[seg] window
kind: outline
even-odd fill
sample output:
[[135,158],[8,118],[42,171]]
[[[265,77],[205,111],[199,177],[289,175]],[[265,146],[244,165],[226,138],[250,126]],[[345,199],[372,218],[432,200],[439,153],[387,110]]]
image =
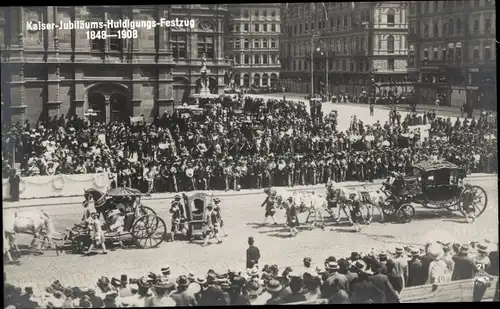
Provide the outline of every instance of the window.
[[484,60],[491,60],[492,55],[491,50],[491,46],[487,45],[484,48]]
[[315,30],[315,26],[314,22],[311,22],[310,28],[312,32],[313,31]]
[[242,85],[241,84],[241,78],[240,74],[235,74],[234,79],[234,84],[238,86]]
[[262,59],[263,63],[264,64],[268,64],[268,56],[267,55],[263,55]]
[[271,48],[277,48],[276,40],[275,39],[271,39]]
[[348,17],[349,16],[345,15],[344,16],[343,22],[344,28],[347,28],[348,26]]
[[271,55],[270,58],[270,64],[276,64],[276,56],[275,55]]
[[263,39],[262,42],[262,48],[268,48],[268,43],[267,39]]
[[255,41],[254,39],[254,48],[260,48],[260,41],[256,39]]
[[260,85],[260,74],[255,74],[254,77],[254,85]]
[[249,25],[250,24],[246,23],[244,25],[244,30],[245,32],[249,32]]
[[361,61],[359,63],[359,70],[360,72],[364,72],[364,63],[365,62]]
[[205,35],[198,35],[198,57],[201,57],[204,53],[208,59],[213,59],[214,57],[214,40],[213,36]]
[[259,17],[259,11],[257,10],[253,13],[255,13],[255,17]]
[[92,51],[104,51],[105,49],[105,40],[98,39],[95,39],[91,40],[91,45]]
[[382,48],[382,36],[378,36],[378,50],[381,50]]
[[[394,26],[395,22],[395,11],[393,9],[389,9],[387,13],[387,24],[391,26]],[[428,3],[427,1],[426,3]]]
[[449,19],[448,22],[448,33],[449,35],[453,35],[454,33],[454,23],[453,19]]
[[394,59],[388,59],[387,62],[388,70],[390,71],[394,71],[395,69],[395,64],[393,63],[395,63]]
[[273,24],[271,26],[271,32],[276,32],[276,26],[277,25]]
[[259,24],[255,24],[254,26],[254,30],[255,32],[259,32],[260,31]]
[[340,28],[341,26],[341,20],[338,16],[337,21],[337,28]]
[[340,69],[340,60],[336,60],[335,63],[335,69],[338,70]]
[[334,20],[332,19],[330,19],[330,28],[333,29],[334,27]]
[[436,20],[433,26],[433,37],[439,37],[439,29],[437,21]]
[[474,21],[473,30],[473,34],[478,34],[479,32],[479,19],[475,19]]
[[276,16],[276,12],[275,11],[271,11],[271,17],[275,17]]
[[434,13],[439,11],[439,1],[433,1],[433,11]]
[[260,56],[258,55],[254,55],[254,64],[260,64]]
[[462,61],[462,52],[461,43],[457,43],[457,45],[455,49],[456,61],[461,63]]
[[235,27],[235,32],[240,32],[240,24],[236,24]]
[[480,6],[480,1],[478,0],[474,0],[473,4],[475,8],[481,7]]
[[261,13],[263,13],[263,17],[267,17],[267,11],[265,10]]
[[429,51],[426,47],[426,49],[424,49],[423,58],[423,60],[429,60]]
[[458,18],[456,21],[456,30],[457,34],[461,34],[462,32],[462,22],[461,18]]
[[480,47],[477,45],[476,44],[473,48],[473,61],[476,62],[480,60],[480,51],[479,53]]
[[241,39],[236,39],[235,42],[235,49],[241,49]]
[[346,60],[343,60],[342,63],[342,70],[346,71],[347,65],[346,64]]
[[268,30],[268,25],[266,24],[261,25],[263,26],[262,29],[263,27],[262,31],[264,32],[267,32]]
[[249,64],[250,60],[249,59],[249,55],[244,55],[244,64]]
[[243,13],[243,17],[245,18],[249,18],[249,14],[248,10],[244,10]]
[[363,36],[362,36],[360,40],[360,49],[363,50],[365,49],[365,40]]
[[351,72],[355,71],[355,69],[354,62],[352,61],[350,61],[350,70]]
[[428,37],[429,35],[430,27],[429,29],[429,24],[425,23],[424,26],[424,28],[423,33],[424,37]]
[[186,36],[182,34],[172,34],[170,40],[170,49],[172,50],[173,56],[173,57],[177,59],[182,58],[186,58],[187,51],[186,44]]
[[436,60],[437,60],[439,59],[438,48],[433,48],[433,58],[431,59]]
[[390,53],[394,53],[394,37],[391,35],[389,35],[387,39],[387,52]]
[[304,32],[307,32],[308,30],[309,25],[310,24],[306,23],[304,25]]
[[244,47],[245,49],[249,49],[249,40],[248,39],[244,39]]
[[234,26],[233,25],[229,25],[229,30],[230,32],[234,32]]
[[447,53],[446,48],[443,48],[442,51],[442,57],[441,59],[442,61],[446,61],[447,57]]
[[485,18],[485,33],[490,33],[491,31],[491,18]]

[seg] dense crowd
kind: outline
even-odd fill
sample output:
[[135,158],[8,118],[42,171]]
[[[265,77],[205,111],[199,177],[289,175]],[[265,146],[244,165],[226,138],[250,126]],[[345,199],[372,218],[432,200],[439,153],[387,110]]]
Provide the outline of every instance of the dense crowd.
[[[32,287],[26,287],[23,293],[21,288],[4,283],[4,306],[9,309],[22,308],[81,308],[128,307],[195,306],[234,305],[262,305],[296,303],[325,303],[334,304],[357,303],[397,303],[403,300],[400,293],[405,288],[428,284],[438,285],[456,280],[475,279],[474,290],[474,301],[480,301],[485,290],[492,285],[492,276],[498,276],[498,245],[495,251],[490,251],[488,242],[463,244],[439,242],[429,243],[421,248],[396,247],[393,252],[372,252],[365,254],[354,252],[348,257],[340,257],[330,256],[324,261],[317,264],[308,257],[304,258],[302,266],[281,268],[276,265],[259,265],[260,253],[250,237],[247,253],[247,269],[243,271],[230,270],[218,273],[212,269],[203,275],[187,274],[174,277],[169,266],[162,268],[160,274],[151,273],[141,278],[129,278],[123,274],[120,279],[103,277],[98,279],[96,286],[84,290],[80,288],[63,286],[59,281],[54,282],[40,295],[35,295]],[[498,280],[494,299],[498,302]]]
[[[180,191],[207,189],[223,190],[280,186],[310,185],[335,181],[367,181],[387,177],[389,171],[411,172],[411,165],[422,160],[436,158],[445,159],[464,167],[470,172],[494,173],[497,169],[496,125],[486,121],[482,118],[462,121],[436,117],[435,113],[413,114],[403,117],[393,110],[387,122],[366,125],[354,116],[349,131],[337,131],[337,118],[343,116],[333,112],[325,116],[319,108],[308,112],[306,103],[299,102],[245,98],[240,103],[246,112],[237,112],[227,102],[238,98],[226,97],[215,99],[203,115],[182,113],[166,114],[151,123],[90,123],[76,116],[70,119],[56,118],[32,127],[27,123],[2,130],[2,143],[3,175],[9,175],[12,159],[12,144],[16,145],[14,154],[21,167],[21,176],[109,172],[117,174],[118,186],[128,186],[151,192]],[[415,133],[411,126],[417,124],[430,124],[429,137],[421,140],[419,131]]]

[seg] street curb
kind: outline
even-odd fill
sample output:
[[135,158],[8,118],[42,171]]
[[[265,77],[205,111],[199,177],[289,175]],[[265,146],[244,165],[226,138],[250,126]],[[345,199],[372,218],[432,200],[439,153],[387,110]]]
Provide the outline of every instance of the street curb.
[[[263,194],[263,189],[251,189],[247,191],[195,191],[172,193],[158,193],[157,195],[148,197],[143,197],[143,200],[159,200],[164,199],[168,200],[173,198],[175,195],[185,193],[189,195],[200,193],[214,194],[220,197],[249,196],[254,195]],[[11,202],[4,202],[3,210],[22,208],[40,207],[68,205],[76,204],[73,200],[72,202],[56,202],[41,204],[15,205],[4,205]],[[292,187],[286,188],[280,187],[288,191],[300,191],[315,190],[325,188],[325,183],[320,185],[317,185],[305,187],[303,186],[294,188]],[[368,183],[364,182],[345,185],[345,187],[370,187],[381,184],[383,180],[376,180],[372,183]],[[465,179],[480,179],[497,178],[497,175],[491,175],[479,174],[477,175],[470,175]],[[49,199],[65,199],[78,197],[80,196],[70,196],[66,197],[55,197]],[[38,199],[33,199],[34,203]]]

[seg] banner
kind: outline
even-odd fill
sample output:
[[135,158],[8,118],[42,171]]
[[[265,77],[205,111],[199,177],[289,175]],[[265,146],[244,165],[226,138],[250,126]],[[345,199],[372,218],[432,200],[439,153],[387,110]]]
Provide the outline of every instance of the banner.
[[[102,191],[106,191],[110,188],[112,181],[116,179],[115,174],[105,173],[98,173],[94,174],[57,175],[45,176],[20,177],[19,192],[20,199],[59,197],[66,197],[83,195],[84,189],[94,188]],[[10,198],[10,186],[9,179],[2,179],[2,191],[4,200]]]

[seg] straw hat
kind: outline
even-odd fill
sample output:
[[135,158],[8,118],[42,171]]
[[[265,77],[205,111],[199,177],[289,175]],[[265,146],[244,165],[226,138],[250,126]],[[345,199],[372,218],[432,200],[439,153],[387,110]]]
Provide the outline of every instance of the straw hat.
[[481,243],[477,245],[477,250],[480,254],[481,253],[487,254],[488,252],[488,248],[487,244],[483,243]]
[[269,281],[266,287],[266,290],[270,292],[279,292],[282,290],[282,286],[281,284],[278,280],[274,279],[273,279]]
[[325,264],[325,269],[328,270],[338,270],[339,268],[339,267],[338,263],[334,261],[330,261]]
[[257,296],[261,294],[263,289],[261,285],[258,282],[254,281],[250,281],[247,285],[246,287],[247,291],[248,294],[252,296]]
[[444,253],[444,252],[441,246],[437,244],[433,244],[428,247],[427,252],[428,256],[429,256],[434,259],[438,259],[442,257]]
[[188,286],[190,282],[189,279],[184,275],[182,275],[177,278],[176,283],[177,285],[182,287],[186,287]]

